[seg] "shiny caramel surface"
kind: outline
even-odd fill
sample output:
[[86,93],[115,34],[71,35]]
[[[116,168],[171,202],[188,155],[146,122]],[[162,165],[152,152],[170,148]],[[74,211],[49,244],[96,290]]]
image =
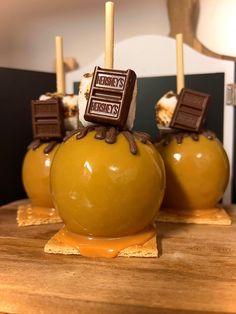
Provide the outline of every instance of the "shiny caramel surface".
[[165,186],[165,174],[164,165],[161,157],[152,144],[143,144],[137,140],[138,151],[138,155],[131,155],[127,141],[120,133],[115,144],[108,144],[103,141],[94,139],[95,132],[91,132],[85,137],[77,141],[74,136],[64,143],[61,144],[52,164],[51,179],[52,196],[56,207],[69,230],[78,234],[109,237],[126,236],[137,232],[143,229],[151,223],[160,207],[163,198]]
[[136,245],[142,245],[150,239],[156,235],[156,231],[154,227],[150,226],[136,234],[129,236],[113,238],[84,236],[71,232],[65,227],[57,234],[57,241],[59,241],[65,245],[65,247],[68,245],[73,247],[78,250],[81,255],[88,257],[102,257],[109,258],[116,257],[120,251],[126,248]]
[[46,154],[43,152],[44,148],[49,144],[45,143],[35,150],[31,149],[26,153],[23,163],[22,172],[22,177],[25,190],[32,203],[33,206],[38,206],[52,208],[53,205],[50,192],[49,177],[52,160],[59,145],[56,146],[50,153]]
[[186,137],[181,144],[177,144],[175,138],[167,145],[163,147],[162,143],[155,145],[162,156],[166,167],[166,191],[162,207],[167,208],[190,209],[205,209],[214,208],[217,203],[222,197],[227,185],[229,178],[229,162],[225,151],[219,140],[215,138],[211,140],[202,135],[199,136],[199,141],[194,141],[191,137]]

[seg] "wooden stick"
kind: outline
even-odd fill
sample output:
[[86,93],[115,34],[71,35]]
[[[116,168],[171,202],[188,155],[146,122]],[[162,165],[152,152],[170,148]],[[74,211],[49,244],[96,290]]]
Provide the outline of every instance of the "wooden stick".
[[56,56],[56,73],[57,89],[57,93],[64,94],[65,94],[65,76],[64,67],[63,48],[63,38],[59,36],[56,36],[55,38]]
[[111,1],[107,1],[105,5],[105,68],[112,69],[114,64],[114,3]]
[[182,89],[183,87],[184,89],[184,70],[183,45],[183,36],[180,32],[179,34],[176,34],[176,56],[177,74],[177,94],[179,94]]

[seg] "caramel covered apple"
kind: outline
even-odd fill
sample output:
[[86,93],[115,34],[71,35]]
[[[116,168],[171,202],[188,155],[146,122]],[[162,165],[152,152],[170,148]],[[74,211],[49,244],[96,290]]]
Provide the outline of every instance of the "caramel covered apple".
[[166,170],[166,190],[162,207],[166,209],[178,210],[178,213],[188,211],[193,212],[200,209],[214,209],[222,197],[227,186],[229,178],[229,163],[227,155],[221,143],[212,132],[203,131],[200,134],[183,132],[176,134],[170,134],[164,137],[156,146],[164,161]]
[[30,204],[19,206],[17,214],[17,221],[19,226],[34,225],[39,224],[60,222],[61,220],[53,206],[50,193],[49,178],[52,160],[61,140],[65,134],[64,135],[63,112],[61,100],[52,98],[48,100],[42,101],[38,100],[32,101],[32,118],[34,141],[29,146],[23,163],[22,178],[26,193],[30,201]]
[[89,126],[66,138],[58,150],[54,158],[51,170],[51,191],[54,204],[60,215],[65,225],[45,246],[44,251],[48,253],[75,254],[91,257],[109,257],[124,256],[155,257],[157,256],[155,219],[164,195],[165,185],[165,171],[162,158],[155,148],[150,142],[147,134],[127,131],[119,131],[113,126]]
[[117,237],[131,235],[142,230],[153,222],[161,203],[164,194],[165,182],[164,167],[162,159],[151,143],[144,144],[136,138],[137,154],[131,154],[125,134],[120,133],[117,137],[116,143],[109,145],[105,141],[94,139],[96,132],[92,131],[78,141],[75,134],[61,145],[54,159],[51,172],[51,181],[52,195],[55,205],[67,228],[72,232],[83,235],[101,237]]
[[53,207],[50,191],[49,180],[49,175],[52,161],[56,151],[59,148],[57,143],[49,152],[45,153],[45,149],[49,146],[45,143],[36,148],[31,146],[24,158],[22,170],[23,183],[28,196],[31,200],[33,205],[47,207]]
[[[53,223],[60,222],[61,220],[58,215],[58,213],[53,204],[50,192],[49,176],[52,160],[56,151],[58,148],[58,144],[56,144],[50,148],[48,142],[39,146],[31,146],[25,156],[22,169],[22,175],[23,183],[26,193],[30,200],[30,204],[24,205],[19,206],[17,218],[19,226],[32,225],[42,224],[47,223]],[[44,153],[46,149],[47,153]]]
[[165,183],[165,171],[162,158],[151,143],[147,134],[131,131],[134,119],[136,103],[136,74],[132,69],[124,70],[113,69],[114,11],[114,3],[110,1],[106,3],[106,31],[105,68],[95,67],[92,75],[86,75],[80,87],[79,96],[79,109],[82,128],[65,138],[54,158],[51,171],[51,191],[54,203],[65,224],[63,228],[49,240],[44,249],[46,253],[79,254],[91,257],[106,257],[125,256],[156,257],[157,253],[155,219],[164,195]]
[[60,222],[61,220],[53,206],[51,199],[49,184],[50,169],[53,157],[59,145],[66,133],[72,131],[78,127],[78,116],[77,95],[67,95],[65,92],[65,77],[63,51],[63,42],[62,37],[56,36],[55,40],[56,46],[56,67],[57,91],[52,93],[47,93],[40,96],[38,100],[31,100],[32,114],[32,119],[33,135],[34,141],[29,145],[27,153],[24,160],[22,177],[24,185],[30,204],[20,206],[18,210],[17,217],[18,225],[21,226],[39,224]]
[[189,89],[183,88],[180,94],[170,123],[169,134],[162,134],[160,143],[156,145],[162,156],[165,164],[167,176],[167,186],[163,203],[158,219],[160,221],[212,224],[231,224],[230,218],[224,209],[219,207],[218,203],[222,197],[228,184],[229,176],[229,161],[222,145],[212,132],[208,131],[203,131],[202,127],[206,117],[208,105],[211,97],[207,94]]
[[[82,128],[65,138],[54,158],[51,171],[51,191],[54,204],[66,226],[52,238],[45,247],[45,252],[79,254],[87,256],[114,257],[130,247],[135,247],[137,256],[143,251],[142,245],[152,239],[154,243],[153,250],[148,251],[148,256],[156,256],[157,249],[155,243],[156,230],[153,224],[163,198],[165,186],[165,173],[163,161],[146,134],[127,130],[126,123],[133,96],[133,91],[135,87],[136,75],[134,71],[130,70],[125,71],[109,69],[103,69],[96,67],[94,73],[84,117],[87,121],[97,123]],[[113,82],[118,79],[122,82],[122,86],[114,86]]]
[[[89,256],[115,257],[131,246],[135,246],[137,257],[143,251],[142,246],[151,239],[155,241],[156,231],[153,224],[164,195],[165,183],[165,171],[162,159],[150,141],[148,134],[130,131],[125,128],[136,79],[136,74],[130,70],[126,71],[108,70],[95,68],[94,74],[84,118],[89,121],[98,123],[80,129],[64,139],[53,160],[51,171],[51,191],[54,204],[65,224],[64,228],[53,237],[45,247],[45,252],[78,254]],[[111,87],[112,79],[118,77],[127,83],[118,88]],[[96,79],[99,75],[107,78],[105,86],[100,87],[100,82]],[[154,243],[153,251],[148,251],[148,256],[156,256],[157,249]],[[115,114],[111,109],[116,107]]]

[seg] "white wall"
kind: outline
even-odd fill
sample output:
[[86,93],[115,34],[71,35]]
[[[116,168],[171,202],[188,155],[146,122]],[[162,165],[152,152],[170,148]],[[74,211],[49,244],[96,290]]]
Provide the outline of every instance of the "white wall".
[[197,36],[204,45],[211,50],[220,54],[232,56],[236,56],[236,4],[236,0],[200,0],[200,12],[197,30]]
[[[53,71],[54,49],[54,35],[62,35],[64,39],[64,52],[65,56],[71,56],[76,58],[81,68],[95,59],[103,52],[104,46],[104,8],[105,0],[8,0],[10,1],[0,0],[0,66],[46,71]],[[126,38],[139,35],[152,34],[168,35],[169,31],[169,25],[166,4],[166,0],[120,0],[115,2],[116,11],[115,16],[115,41],[118,42]]]

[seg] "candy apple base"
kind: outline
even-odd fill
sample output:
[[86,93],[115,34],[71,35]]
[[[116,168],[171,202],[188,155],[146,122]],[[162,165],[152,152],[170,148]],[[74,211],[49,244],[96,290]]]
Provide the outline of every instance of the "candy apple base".
[[156,220],[160,222],[186,223],[202,224],[223,225],[230,225],[231,223],[231,219],[227,212],[226,212],[224,208],[218,207],[214,207],[216,208],[206,209],[185,210],[175,209],[169,209],[165,208],[161,209],[158,213],[157,219]]
[[23,182],[26,192],[28,196],[29,200],[28,204],[24,204],[18,207],[17,218],[18,226],[24,226],[45,224],[62,222],[60,216],[59,218],[58,212],[54,207],[51,197],[49,180],[51,165],[54,155],[60,145],[56,145],[49,153],[45,153],[44,151],[50,143],[48,142],[41,144],[37,149],[29,149],[25,156],[23,164],[22,175]]
[[77,140],[75,134],[62,144],[58,150],[53,161],[51,171],[51,190],[54,203],[63,221],[70,231],[80,235],[100,237],[119,237],[132,235],[142,230],[152,223],[161,204],[164,195],[165,185],[165,173],[164,164],[159,154],[149,141],[145,144],[138,140],[136,142],[138,153],[134,156],[129,149],[129,144],[124,135],[118,134],[115,144],[108,144],[104,141],[95,139],[95,132],[91,131],[83,138]]
[[38,225],[45,224],[58,223],[62,222],[61,218],[60,218],[56,209],[55,208],[51,208],[38,206],[34,206],[30,203],[26,203],[28,204],[23,204],[19,206],[18,205],[17,216],[17,220],[18,226],[23,226]]
[[81,255],[89,257],[101,257],[105,258],[124,257],[158,257],[158,253],[156,237],[156,232],[155,228],[149,229],[142,231],[137,234],[128,237],[110,238],[103,237],[95,238],[88,237],[81,235],[75,234],[68,231],[66,227],[63,227],[60,231],[55,234],[46,244],[44,248],[44,252],[48,253],[70,255]]

